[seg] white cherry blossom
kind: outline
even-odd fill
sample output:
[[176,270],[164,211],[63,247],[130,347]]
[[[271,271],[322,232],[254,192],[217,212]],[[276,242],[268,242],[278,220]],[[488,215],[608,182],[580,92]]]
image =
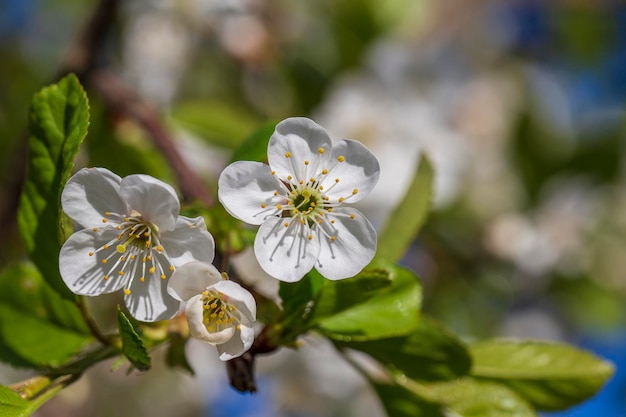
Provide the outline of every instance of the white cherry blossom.
[[133,317],[141,321],[154,321],[172,318],[178,312],[179,302],[168,295],[166,291],[167,282],[175,268],[191,261],[197,260],[209,262],[213,260],[215,247],[213,238],[207,230],[203,219],[179,216],[180,204],[174,189],[163,182],[147,175],[132,175],[122,178],[104,168],[85,168],[77,172],[67,183],[61,197],[64,212],[83,228],[72,235],[62,247],[59,258],[60,274],[70,290],[79,295],[94,296],[123,289],[126,306]]
[[213,265],[200,262],[190,262],[175,271],[168,285],[168,293],[176,299],[186,303],[185,313],[191,336],[216,346],[221,360],[226,361],[242,355],[251,347],[254,339],[254,333],[253,324],[256,319],[256,304],[252,295],[237,283],[224,279]]
[[220,176],[218,186],[219,199],[230,214],[247,223],[260,226],[254,244],[254,251],[260,265],[271,276],[286,282],[298,281],[314,267],[324,276],[332,280],[352,277],[371,261],[376,251],[376,233],[370,222],[357,210],[344,204],[358,202],[374,188],[379,176],[379,162],[366,147],[354,140],[342,140],[333,144],[325,129],[308,118],[289,118],[278,124],[268,144],[268,165],[259,162],[239,161],[227,166]]

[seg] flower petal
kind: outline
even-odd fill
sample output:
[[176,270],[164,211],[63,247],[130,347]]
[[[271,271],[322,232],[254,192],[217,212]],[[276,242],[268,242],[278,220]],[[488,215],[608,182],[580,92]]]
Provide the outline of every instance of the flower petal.
[[212,333],[207,330],[203,322],[203,311],[204,313],[202,295],[200,294],[189,299],[186,305],[185,312],[190,332],[192,336],[213,345],[224,343],[231,339],[236,332],[234,325],[221,331]]
[[245,319],[244,323],[250,324],[256,320],[256,303],[254,298],[251,293],[235,282],[226,280],[222,280],[211,287],[228,297],[227,302],[235,306]]
[[135,174],[123,178],[120,185],[120,194],[128,204],[129,208],[140,213],[144,219],[158,226],[161,231],[166,231],[173,230],[176,224],[176,219],[180,210],[180,203],[175,191],[171,186],[157,179],[147,175],[139,174]]
[[[380,173],[380,167],[377,159],[366,147],[359,142],[352,140],[343,140],[334,144],[332,152],[333,164],[328,174],[320,184],[327,190],[326,194],[332,201],[336,201],[339,197],[350,198],[349,203],[358,201],[367,195],[374,187],[378,181]],[[353,194],[354,189],[358,190],[357,194]],[[341,180],[336,183],[336,179]],[[343,162],[339,162],[340,158]]]
[[[130,294],[125,295],[125,303],[131,315],[137,320],[147,322],[151,322],[170,319],[178,312],[180,305],[179,300],[172,298],[167,292],[167,279],[161,279],[157,272],[150,276],[146,276],[145,282],[141,282],[137,277],[131,281],[130,288]],[[166,261],[162,258],[161,265]],[[163,256],[161,255],[152,255],[155,256]]]
[[224,343],[216,345],[219,355],[220,360],[225,361],[241,356],[244,353],[249,350],[253,343],[254,339],[254,328],[242,325],[237,330],[231,339]]
[[171,264],[177,267],[192,261],[198,261],[210,263],[214,260],[215,244],[212,235],[208,232],[203,217],[191,218],[183,216],[179,216],[176,221],[176,225],[173,230],[162,232],[159,239],[166,251]]
[[[343,207],[333,210],[335,223],[324,222],[323,227],[327,234],[337,237],[334,241],[326,237],[321,238],[321,248],[316,269],[326,278],[334,280],[351,277],[355,275],[370,262],[376,251],[377,242],[375,230],[369,221],[357,210],[352,208]],[[354,214],[354,218],[349,217]]]
[[[122,288],[128,280],[127,275],[122,278],[114,273],[105,281],[104,276],[108,274],[117,259],[110,259],[104,264],[103,260],[111,253],[118,259],[121,255],[112,248],[110,252],[102,251],[96,253],[97,249],[117,238],[119,232],[113,228],[103,228],[95,232],[91,229],[84,229],[75,233],[64,243],[59,255],[59,266],[61,277],[70,290],[76,294],[90,296],[96,296],[102,294],[114,292]],[[94,253],[90,257],[89,253]]]
[[181,301],[186,301],[199,294],[207,288],[222,281],[221,273],[211,264],[200,262],[190,262],[176,269],[172,275],[168,284],[168,293],[174,298]]
[[119,186],[122,180],[119,176],[104,168],[83,168],[68,180],[62,192],[61,199],[63,209],[66,214],[83,227],[101,226],[106,211],[125,215],[127,210],[126,204],[119,193]]
[[[320,249],[319,239],[315,238],[311,240],[308,239],[308,227],[301,224],[298,220],[289,218],[270,218],[263,223],[257,233],[254,245],[254,252],[261,267],[270,275],[282,281],[291,282],[300,280],[305,274],[311,270],[318,256]],[[288,223],[288,227],[283,226]]]
[[[271,175],[271,171],[268,165],[259,162],[239,161],[228,165],[221,174],[218,183],[218,192],[219,200],[231,215],[249,224],[258,225],[262,223],[268,215],[275,214],[269,210],[271,202],[284,204],[286,200],[283,196],[277,197],[273,196],[276,191],[283,193],[277,179]],[[262,204],[266,204],[269,208],[262,208]]]
[[[268,147],[268,161],[272,170],[276,172],[277,177],[286,180],[289,175],[295,176],[295,180],[302,180],[306,181],[323,169],[328,167],[332,145],[331,139],[325,129],[308,118],[288,118],[278,124],[274,133],[270,139]],[[305,161],[310,161],[306,166]]]

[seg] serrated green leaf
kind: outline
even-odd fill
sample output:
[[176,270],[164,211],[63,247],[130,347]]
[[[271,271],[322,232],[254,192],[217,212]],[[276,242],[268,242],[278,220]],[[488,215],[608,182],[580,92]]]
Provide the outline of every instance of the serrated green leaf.
[[462,417],[536,417],[536,414],[530,405],[521,397],[517,393],[503,385],[491,382],[477,381],[470,378],[464,378],[453,382],[437,383],[422,386],[428,394],[429,399],[444,404],[445,408],[452,411],[452,415]]
[[434,171],[431,164],[426,156],[422,155],[411,183],[403,199],[390,215],[378,238],[378,246],[376,258],[394,262],[398,261],[404,254],[411,243],[416,237],[430,210],[433,190]]
[[34,266],[29,264],[16,264],[8,267],[0,273],[0,346],[0,359],[18,366],[42,367],[60,365],[82,349],[92,339],[76,305],[60,297],[58,293],[51,289]]
[[75,76],[69,75],[55,84],[44,88],[33,97],[30,115],[30,133],[26,180],[22,190],[18,214],[19,231],[31,258],[49,284],[63,296],[70,299],[74,297],[62,280],[58,271],[58,254],[65,236],[62,226],[60,207],[60,194],[71,173],[74,163],[74,159],[87,132],[89,121],[89,106],[85,92]]
[[368,354],[392,370],[398,370],[411,379],[432,381],[452,379],[467,375],[471,366],[471,359],[466,347],[457,337],[436,322],[421,315],[417,329],[409,335],[384,339],[361,342],[335,342],[337,347],[355,349]]
[[30,403],[19,396],[9,388],[3,385],[0,385],[0,417],[24,417],[29,416],[34,409]]
[[170,344],[167,350],[166,355],[166,362],[168,366],[175,368],[179,368],[187,372],[191,375],[195,375],[195,373],[188,361],[185,350],[185,346],[188,339],[183,338],[178,334],[172,334],[170,337]]
[[[375,294],[361,303],[346,306],[335,314],[315,319],[316,328],[332,339],[342,341],[361,341],[379,339],[405,335],[415,330],[418,326],[421,301],[421,286],[416,276],[407,269],[391,265],[383,268],[387,271],[390,284],[377,290]],[[336,286],[335,289],[342,288],[341,284],[335,283],[325,283],[320,292],[318,303],[324,305],[323,295],[325,286]],[[373,269],[369,269],[356,276],[367,276]],[[333,291],[333,303],[338,300],[336,291]],[[353,300],[353,296],[341,296],[345,300]],[[346,288],[352,289],[350,285],[346,285]]]
[[267,149],[269,140],[275,129],[277,122],[268,122],[254,132],[253,134],[246,138],[234,152],[230,162],[241,161],[254,161],[267,162]]
[[566,408],[593,396],[613,374],[613,365],[587,352],[565,344],[536,341],[500,340],[478,342],[469,347],[473,361],[472,374],[477,377],[503,383],[516,391],[537,408],[543,410],[557,410]]
[[388,384],[372,384],[389,417],[445,417],[442,406],[439,404],[428,401],[401,386]]
[[148,370],[151,366],[151,359],[143,341],[136,331],[129,319],[126,316],[118,306],[118,328],[122,343],[122,352],[135,368],[141,371]]

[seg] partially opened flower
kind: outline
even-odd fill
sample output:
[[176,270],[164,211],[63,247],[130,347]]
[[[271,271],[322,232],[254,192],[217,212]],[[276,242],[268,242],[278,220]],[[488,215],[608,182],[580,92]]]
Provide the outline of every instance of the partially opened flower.
[[252,295],[237,283],[224,279],[213,265],[200,262],[190,262],[175,271],[168,285],[168,291],[171,296],[186,303],[185,312],[191,336],[216,346],[221,360],[225,361],[240,356],[250,348],[254,339],[254,333],[253,324],[256,319],[256,304]]
[[278,124],[268,144],[268,165],[259,162],[241,161],[229,165],[221,174],[219,180],[219,199],[230,214],[245,222],[260,226],[254,244],[255,254],[262,268],[269,274],[283,281],[292,282],[300,279],[314,267],[328,279],[340,279],[353,276],[369,263],[376,251],[376,233],[369,221],[357,210],[344,204],[358,201],[371,191],[379,178],[379,164],[371,152],[356,140],[342,140],[333,145],[327,133],[321,126],[306,118],[289,118]]
[[174,189],[161,181],[146,175],[132,175],[122,178],[104,168],[85,168],[76,173],[66,184],[61,197],[63,209],[67,215],[84,228],[71,236],[62,247],[59,258],[60,274],[70,290],[79,295],[94,296],[123,289],[128,310],[137,319],[143,321],[153,321],[171,318],[178,312],[179,302],[168,295],[166,289],[167,282],[175,268],[188,262],[198,260],[209,262],[213,260],[215,247],[213,238],[207,230],[203,219],[179,216],[180,204]]

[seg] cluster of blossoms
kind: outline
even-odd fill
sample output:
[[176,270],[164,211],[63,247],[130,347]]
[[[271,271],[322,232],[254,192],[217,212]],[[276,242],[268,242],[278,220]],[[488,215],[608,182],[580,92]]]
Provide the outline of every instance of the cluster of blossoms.
[[[224,279],[212,264],[216,244],[203,219],[179,216],[180,204],[173,187],[148,175],[132,175],[122,178],[103,168],[85,168],[76,173],[66,184],[61,197],[63,211],[82,228],[68,239],[61,249],[59,263],[61,275],[70,290],[79,295],[92,296],[123,290],[126,305],[131,315],[142,322],[169,319],[176,315],[183,301],[191,336],[216,346],[222,360],[229,360],[242,354],[251,347],[254,337],[253,323],[256,317],[256,304],[251,294],[237,283]],[[323,128],[307,118],[290,118],[278,124],[268,144],[268,165],[247,161],[234,162],[224,170],[219,179],[219,199],[230,214],[245,222],[260,226],[254,245],[257,260],[264,270],[278,279],[289,282],[297,281],[314,267],[329,280],[352,277],[370,262],[376,250],[376,233],[369,221],[357,210],[343,205],[361,200],[378,181],[379,166],[375,157],[361,143],[345,139],[334,144]]]

